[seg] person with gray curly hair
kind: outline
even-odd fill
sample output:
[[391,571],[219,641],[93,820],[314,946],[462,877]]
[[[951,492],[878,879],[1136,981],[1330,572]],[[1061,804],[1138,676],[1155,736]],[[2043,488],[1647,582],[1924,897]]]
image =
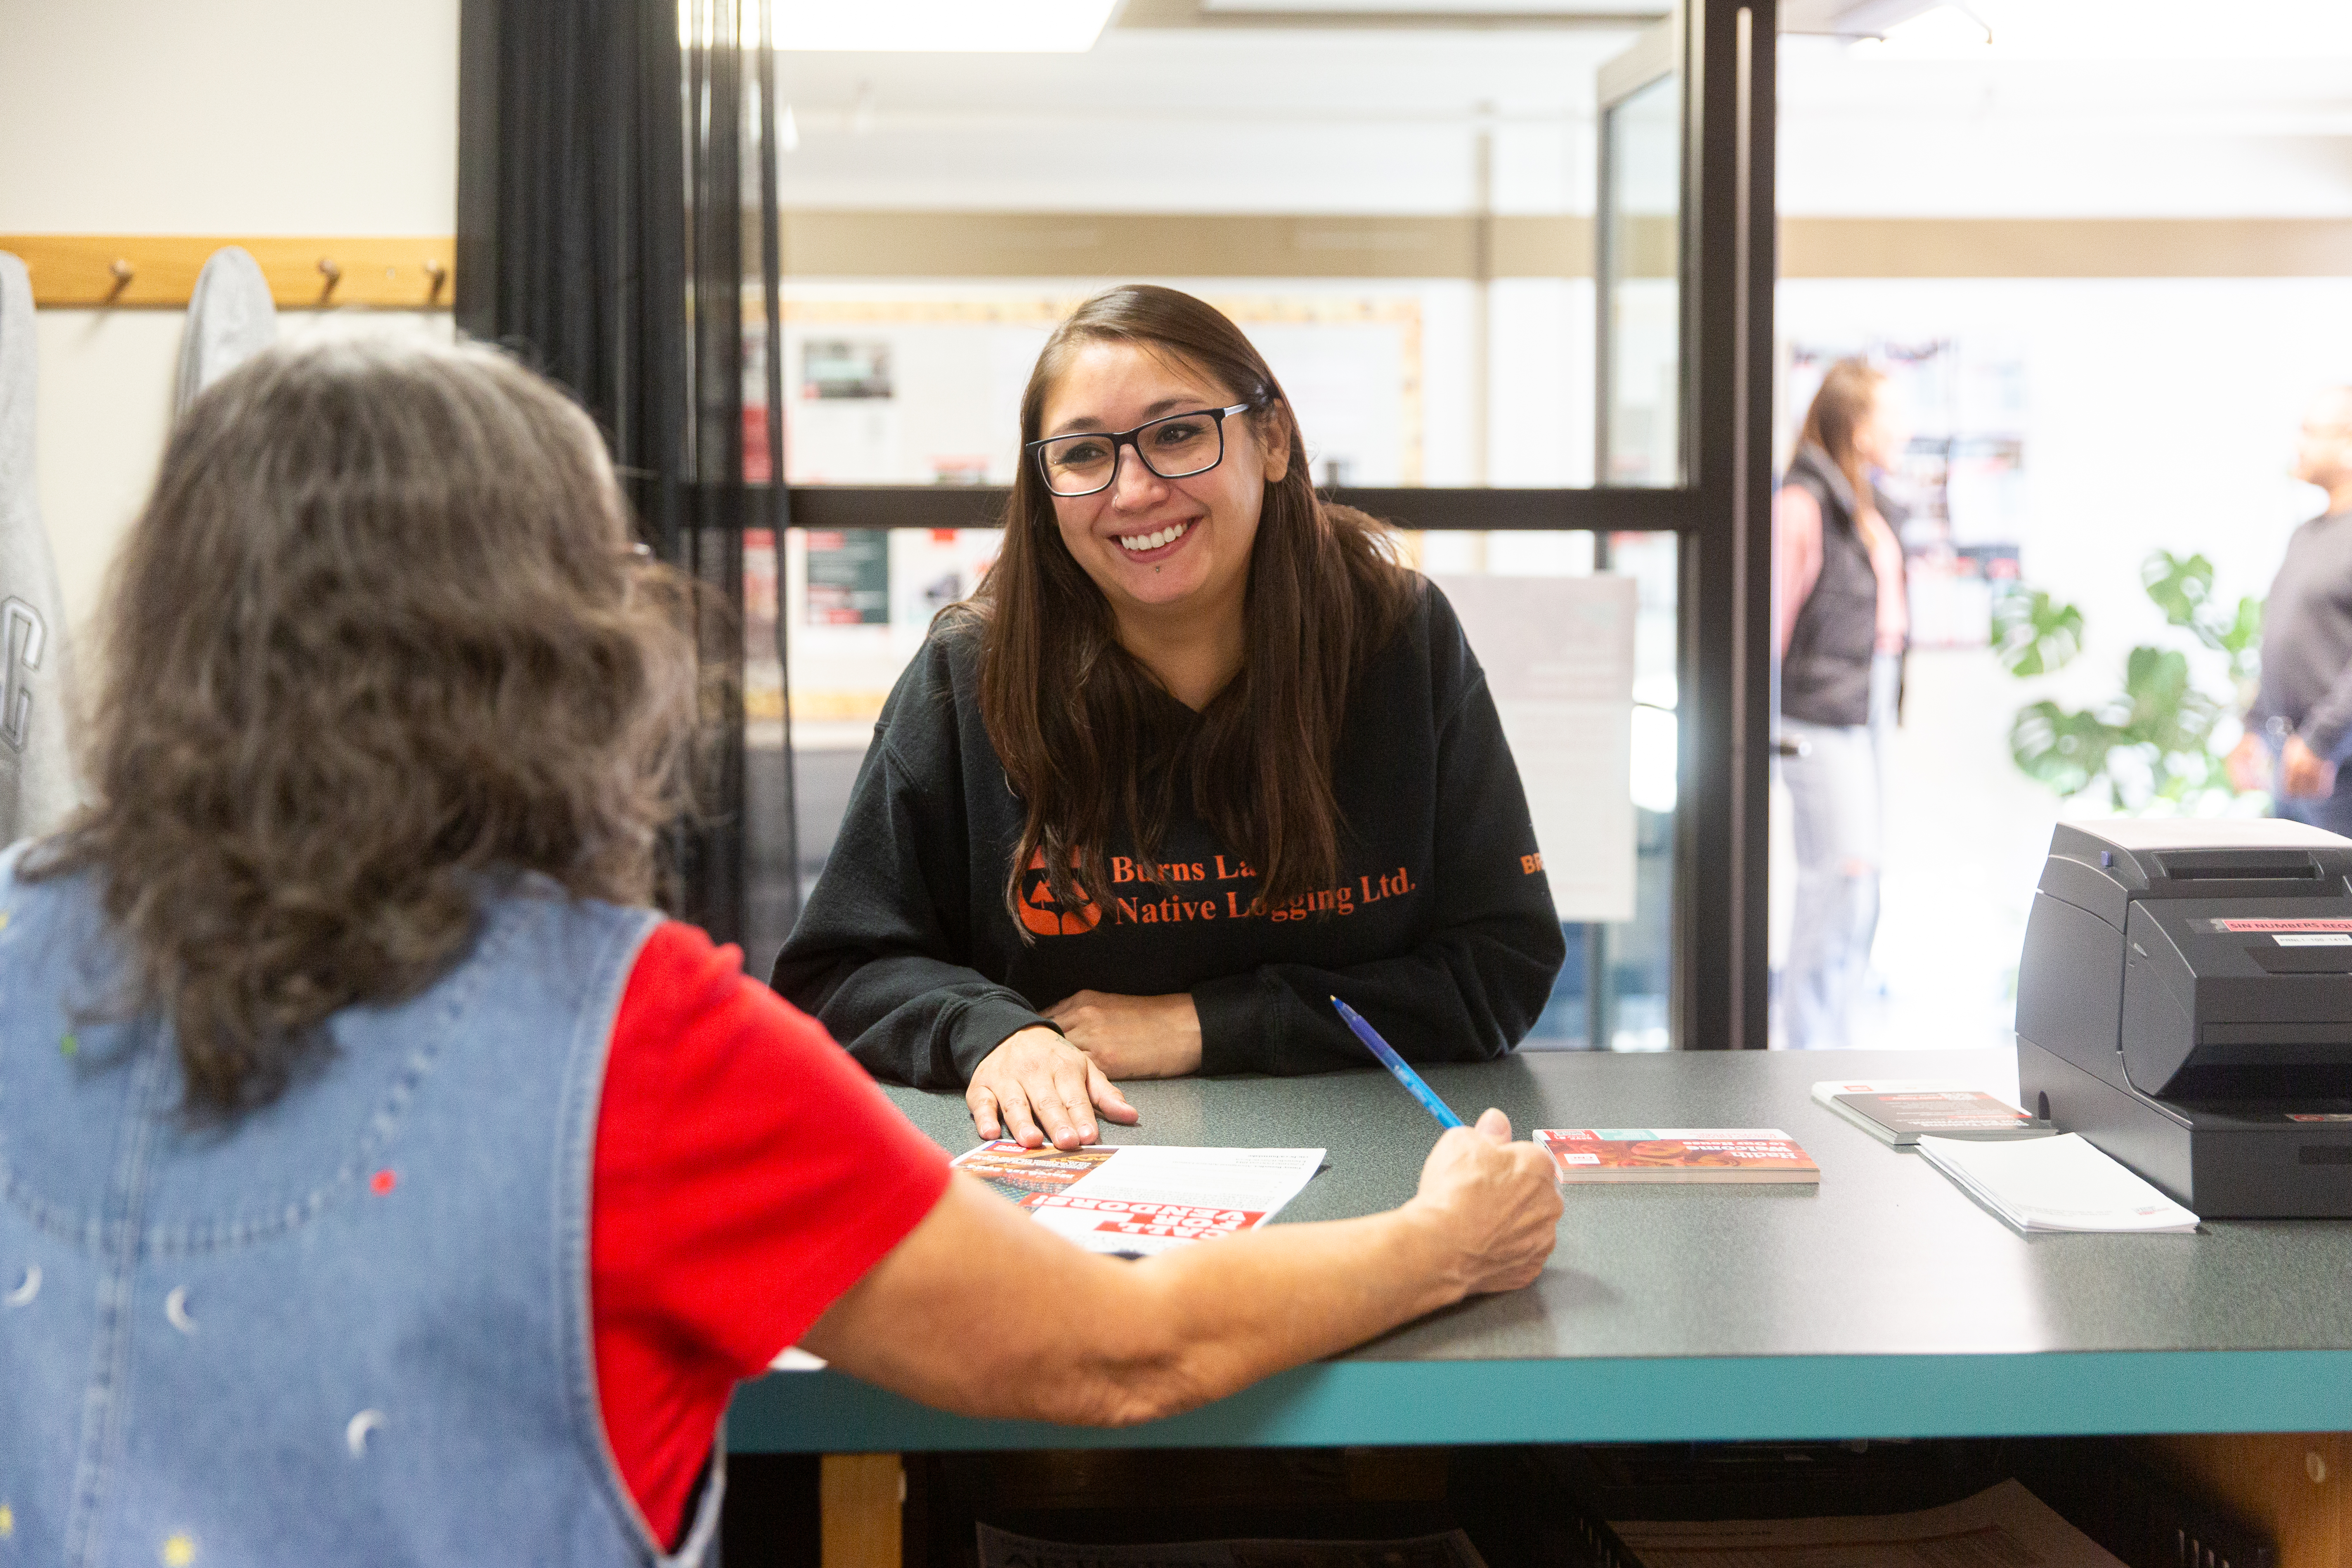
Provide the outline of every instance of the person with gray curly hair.
[[718,1430],[731,1389],[796,1342],[879,1386],[960,1413],[1089,1424],[1139,1422],[1198,1405],[1471,1295],[1532,1282],[1552,1249],[1560,1204],[1549,1161],[1494,1112],[1438,1140],[1412,1200],[1388,1214],[1251,1233],[1131,1264],[1082,1251],[950,1167],[821,1027],[740,971],[739,952],[649,908],[656,835],[677,814],[697,691],[686,580],[643,553],[595,429],[559,391],[491,351],[345,344],[263,353],[199,395],[180,423],[112,582],[89,755],[94,799],[58,834],[0,858],[0,1542],[27,1562],[653,1563],[709,1556],[724,1479]]

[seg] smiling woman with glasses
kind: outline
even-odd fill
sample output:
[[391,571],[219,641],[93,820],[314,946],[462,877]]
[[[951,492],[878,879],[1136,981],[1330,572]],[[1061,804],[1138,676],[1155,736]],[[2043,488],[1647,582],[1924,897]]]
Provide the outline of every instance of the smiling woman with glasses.
[[1316,495],[1297,421],[1269,366],[1234,324],[1203,301],[1169,289],[1129,285],[1089,299],[1047,340],[1021,401],[1023,451],[1000,558],[972,599],[944,613],[886,708],[826,869],[773,971],[776,988],[823,1021],[877,1076],[924,1087],[963,1087],[979,1133],[1073,1147],[1097,1137],[1098,1120],[1138,1121],[1115,1080],[1244,1070],[1291,1074],[1368,1064],[1328,1002],[1340,995],[1417,1060],[1488,1059],[1516,1046],[1544,1006],[1564,948],[1518,778],[1476,661],[1442,595],[1395,560],[1394,536],[1370,518]]

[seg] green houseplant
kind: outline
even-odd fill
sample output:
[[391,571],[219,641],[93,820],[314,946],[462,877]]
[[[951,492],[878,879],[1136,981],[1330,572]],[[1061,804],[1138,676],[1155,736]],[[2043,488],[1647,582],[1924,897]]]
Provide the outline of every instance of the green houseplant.
[[[2126,658],[2122,692],[2084,709],[2070,710],[2046,698],[2018,710],[2010,730],[2011,752],[2019,769],[2065,798],[2103,786],[2117,812],[2188,811],[2235,794],[2211,736],[2254,677],[2261,626],[2261,601],[2246,595],[2228,608],[2213,595],[2214,567],[2201,553],[2180,557],[2159,549],[2141,564],[2141,584],[2169,626],[2183,631],[2197,646],[2224,657],[2231,691],[2219,697],[2200,688],[2189,651],[2180,647],[2137,646]],[[1996,657],[2011,675],[2029,679],[2065,667],[2082,651],[2083,612],[2041,590],[2021,586],[1994,602],[1990,636]]]

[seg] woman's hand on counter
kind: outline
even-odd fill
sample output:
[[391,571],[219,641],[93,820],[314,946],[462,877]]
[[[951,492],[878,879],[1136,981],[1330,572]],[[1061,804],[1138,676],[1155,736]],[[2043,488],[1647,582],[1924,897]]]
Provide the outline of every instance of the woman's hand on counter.
[[1202,1058],[1202,1036],[1198,1012],[1189,993],[1134,996],[1083,989],[1044,1011],[1066,1037],[1110,1078],[1119,1079],[1181,1077],[1198,1071]]
[[1035,1026],[1014,1032],[980,1062],[967,1088],[966,1100],[980,1138],[1010,1138],[1031,1149],[1049,1142],[1062,1150],[1076,1149],[1097,1140],[1097,1115],[1122,1125],[1138,1123],[1140,1115],[1084,1050],[1052,1029]]

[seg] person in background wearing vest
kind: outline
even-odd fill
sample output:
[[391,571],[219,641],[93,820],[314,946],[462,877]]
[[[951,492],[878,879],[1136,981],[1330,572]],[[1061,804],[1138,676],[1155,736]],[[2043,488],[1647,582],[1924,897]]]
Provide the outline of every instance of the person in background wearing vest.
[[2293,477],[2326,492],[2326,510],[2294,531],[2264,606],[2260,684],[2242,738],[2227,759],[2231,783],[2240,790],[2271,789],[2276,815],[2352,837],[2352,780],[2339,766],[2352,752],[2352,387],[2336,387],[2315,399],[2302,424]]
[[740,970],[740,953],[646,908],[659,828],[675,816],[698,694],[686,580],[644,555],[592,422],[556,390],[488,350],[347,343],[267,351],[201,394],[181,419],[113,578],[88,749],[94,803],[0,865],[0,1562],[203,1564],[703,1562],[710,1552],[725,1467],[714,1440],[730,1389],[796,1342],[869,1383],[955,1412],[1086,1424],[1131,1423],[1206,1402],[1475,1293],[1523,1287],[1541,1271],[1562,1209],[1549,1161],[1494,1111],[1437,1141],[1411,1202],[1387,1214],[1251,1233],[1131,1264],[1079,1251],[959,1173],[817,1026]]
[[1883,375],[1858,358],[1832,364],[1807,414],[1775,507],[1776,588],[1783,772],[1791,796],[1798,868],[1794,916],[1782,984],[1785,1038],[1790,1048],[1847,1047],[1850,1007],[1866,973],[1878,913],[1885,748],[1896,714],[1908,622],[1902,546],[1888,515],[1901,516],[1874,485],[1870,471],[1892,468],[1907,443]]

